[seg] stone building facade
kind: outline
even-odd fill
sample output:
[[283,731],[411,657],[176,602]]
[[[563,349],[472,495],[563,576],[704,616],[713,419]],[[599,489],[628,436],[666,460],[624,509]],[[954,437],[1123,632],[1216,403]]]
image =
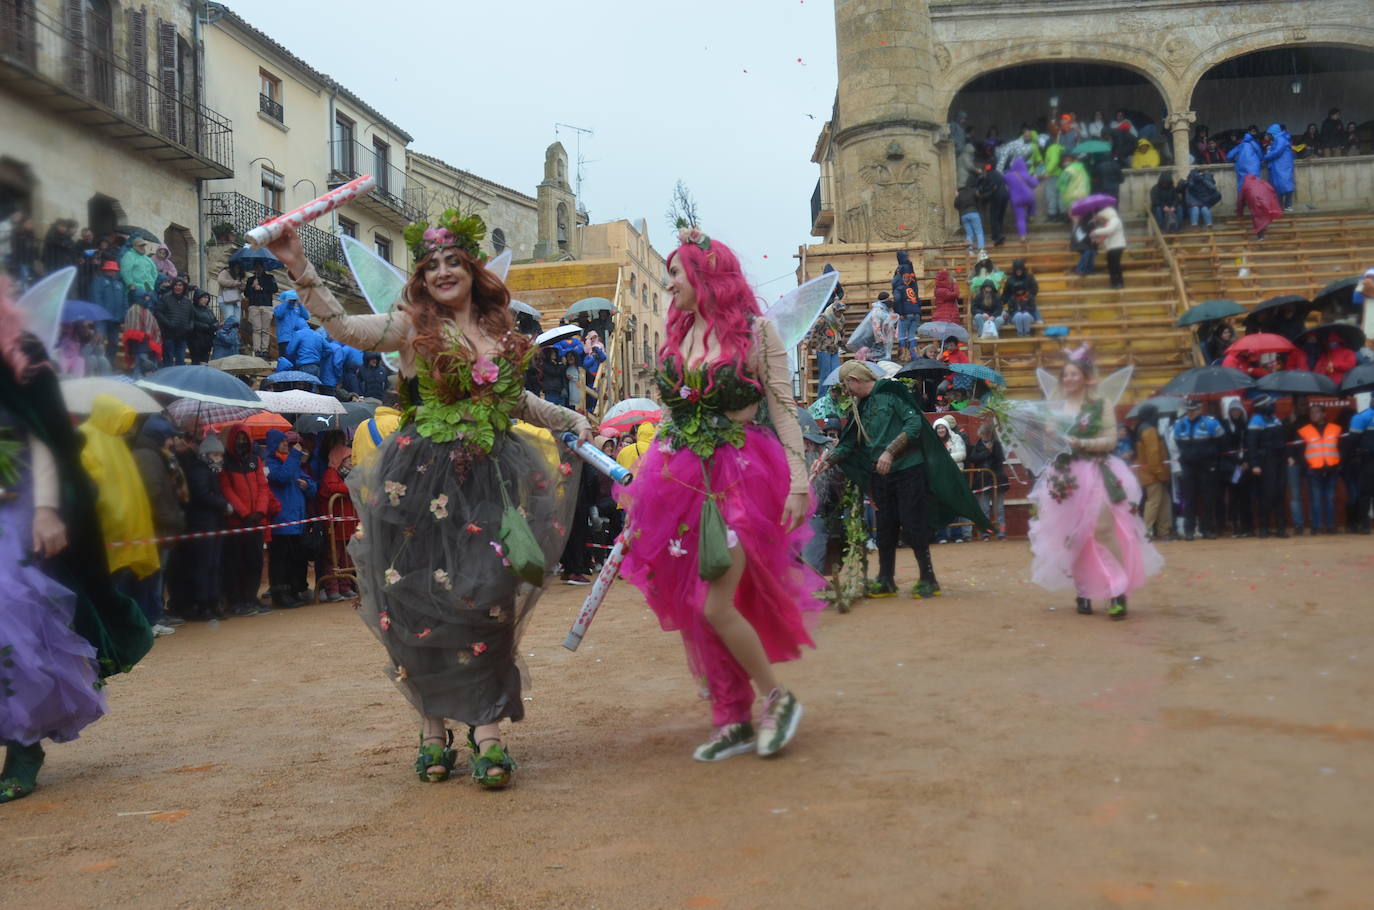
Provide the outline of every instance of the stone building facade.
[[[1347,49],[1366,55],[1365,76],[1348,84],[1365,87],[1374,71],[1374,20],[1368,0],[1242,0],[1227,4],[1196,0],[1136,0],[1128,5],[1095,0],[835,0],[839,77],[835,111],[820,133],[813,157],[822,172],[812,200],[812,233],[828,243],[897,242],[940,243],[955,222],[950,207],[955,179],[954,153],[946,125],[956,98],[970,83],[991,72],[1028,64],[1057,62],[1117,66],[1144,81],[1157,97],[1158,125],[1177,162],[1187,162],[1189,140],[1210,71],[1249,54],[1292,49]],[[1339,197],[1363,186],[1355,170],[1370,167],[1369,159],[1352,159],[1347,179],[1320,181]],[[1342,102],[1367,118],[1368,89]],[[1025,120],[1045,115],[1052,89],[1039,85],[1045,106],[1026,112]],[[1280,84],[1301,83],[1301,72]],[[1288,123],[1295,135],[1305,125]],[[1014,131],[1015,124],[1007,123],[1003,135]]]
[[179,268],[195,281],[202,279],[198,180],[228,178],[234,169],[234,134],[231,119],[206,104],[203,89],[204,62],[193,5],[185,0],[151,0],[130,5],[98,0],[74,4],[57,0],[5,0],[0,10],[0,217],[20,210],[33,218],[40,238],[51,221],[70,217],[104,235],[120,227],[143,227],[167,243]]

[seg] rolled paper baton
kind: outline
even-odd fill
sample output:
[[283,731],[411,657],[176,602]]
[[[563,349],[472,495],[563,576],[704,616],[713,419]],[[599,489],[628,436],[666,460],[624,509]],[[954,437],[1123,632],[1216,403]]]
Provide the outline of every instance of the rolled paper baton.
[[248,246],[252,248],[262,248],[281,237],[287,228],[298,228],[370,192],[376,186],[373,175],[364,175],[350,182],[338,187],[299,207],[246,232],[244,236]]
[[633,479],[633,473],[589,442],[579,442],[576,434],[567,431],[560,437],[564,445],[597,470],[610,478],[617,484],[628,485]]
[[563,644],[565,648],[571,651],[577,650],[594,616],[616,578],[625,555],[624,539],[617,539],[581,608]]

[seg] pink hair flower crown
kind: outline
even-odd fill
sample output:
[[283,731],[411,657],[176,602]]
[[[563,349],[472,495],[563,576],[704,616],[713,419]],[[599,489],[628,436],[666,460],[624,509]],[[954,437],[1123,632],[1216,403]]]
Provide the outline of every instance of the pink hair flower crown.
[[486,225],[478,214],[461,215],[456,209],[449,208],[440,214],[436,224],[432,225],[427,221],[410,222],[404,230],[404,238],[411,251],[413,258],[417,263],[432,252],[451,247],[460,247],[480,263],[487,258],[480,248],[480,242],[486,235]]
[[676,223],[678,230],[678,237],[679,245],[694,245],[704,251],[709,251],[711,244],[710,237],[706,234],[695,224],[690,224],[680,218]]

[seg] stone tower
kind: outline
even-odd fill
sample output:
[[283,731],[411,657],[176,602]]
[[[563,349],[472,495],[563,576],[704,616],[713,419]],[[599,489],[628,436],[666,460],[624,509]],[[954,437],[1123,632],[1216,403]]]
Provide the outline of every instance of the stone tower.
[[543,181],[536,188],[538,231],[533,256],[539,260],[550,260],[562,258],[578,258],[580,254],[580,236],[576,229],[577,221],[576,196],[568,181],[568,156],[560,141],[547,147]]
[[942,118],[934,109],[931,25],[928,0],[835,0],[838,72],[838,91],[832,141],[835,148],[835,211],[839,224],[838,238],[849,243],[879,242],[934,243],[943,237],[937,142]]

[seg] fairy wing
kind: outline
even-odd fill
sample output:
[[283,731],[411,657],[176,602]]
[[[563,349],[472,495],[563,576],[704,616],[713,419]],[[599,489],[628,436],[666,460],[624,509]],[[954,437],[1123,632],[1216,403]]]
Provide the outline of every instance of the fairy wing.
[[839,273],[832,270],[802,284],[783,295],[765,311],[765,316],[774,323],[785,348],[794,349],[804,338],[828,302],[839,280]]
[[28,330],[40,339],[48,351],[54,351],[60,332],[61,318],[63,305],[77,272],[75,267],[69,266],[53,273],[31,287],[18,301],[19,309],[26,314]]
[[1043,396],[1047,400],[1052,400],[1059,397],[1059,389],[1060,381],[1054,374],[1042,368],[1037,367],[1036,372],[1036,377]]
[[1110,415],[1115,413],[1115,408],[1127,389],[1133,372],[1133,366],[1128,365],[1099,381],[1096,390],[1097,395],[1104,403],[1106,407],[1106,413]]
[[512,250],[509,248],[487,262],[485,268],[492,273],[504,283],[508,274],[513,257]]
[[388,313],[400,299],[407,277],[402,271],[356,239],[345,235],[341,239],[345,258],[364,296],[374,313]]

